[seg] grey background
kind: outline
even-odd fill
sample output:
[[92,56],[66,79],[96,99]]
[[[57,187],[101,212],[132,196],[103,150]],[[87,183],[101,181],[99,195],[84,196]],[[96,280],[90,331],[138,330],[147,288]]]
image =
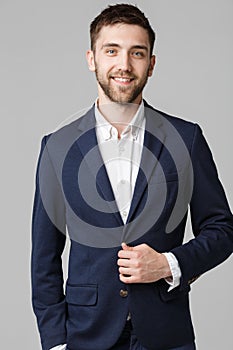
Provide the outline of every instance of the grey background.
[[[0,90],[1,102],[0,106],[1,124],[1,213],[1,294],[1,348],[13,349],[36,350],[40,349],[39,340],[34,317],[31,310],[29,269],[30,253],[30,228],[35,168],[41,136],[53,130],[68,117],[91,104],[96,97],[96,88],[94,76],[89,72],[85,59],[85,53],[89,46],[89,22],[109,3],[105,1],[86,1],[80,6],[78,1],[44,0],[23,0],[19,1],[0,0]],[[200,124],[211,147],[232,209],[233,205],[232,167],[232,115],[233,49],[232,45],[233,33],[233,0],[158,0],[156,1],[136,1],[140,8],[149,16],[151,24],[157,32],[156,52],[157,56],[157,66],[145,92],[146,99],[157,108]],[[225,263],[208,273],[193,285],[191,297],[191,306],[199,350],[232,349],[232,306],[232,257]],[[186,232],[189,239],[191,230],[189,224]]]

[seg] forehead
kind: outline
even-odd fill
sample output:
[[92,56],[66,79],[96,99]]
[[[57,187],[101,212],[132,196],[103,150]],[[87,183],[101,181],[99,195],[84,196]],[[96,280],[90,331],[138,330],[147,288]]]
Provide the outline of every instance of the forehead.
[[104,26],[101,29],[98,35],[96,42],[96,48],[100,48],[103,45],[107,43],[115,43],[121,46],[143,45],[149,47],[150,46],[149,41],[149,37],[147,31],[143,28],[137,25],[125,24],[119,23],[119,24]]

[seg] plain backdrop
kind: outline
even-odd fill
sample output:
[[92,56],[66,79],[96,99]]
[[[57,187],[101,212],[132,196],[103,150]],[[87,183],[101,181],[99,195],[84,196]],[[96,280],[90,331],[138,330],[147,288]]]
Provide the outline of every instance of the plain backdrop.
[[[62,122],[81,109],[91,105],[97,95],[94,75],[88,70],[84,55],[89,46],[89,23],[109,3],[105,1],[51,0],[0,0],[0,71],[1,159],[1,255],[1,288],[0,309],[1,321],[0,336],[1,348],[11,349],[40,350],[40,344],[34,316],[31,307],[30,274],[30,250],[31,244],[30,231],[35,169],[41,139],[43,135],[52,131]],[[145,12],[157,34],[155,52],[157,56],[157,63],[154,75],[150,80],[144,95],[148,102],[162,110],[200,124],[211,148],[231,207],[233,207],[232,164],[233,142],[232,136],[233,88],[233,22],[233,0],[161,0],[147,1],[133,1]],[[191,306],[197,341],[197,349],[202,350],[226,350],[233,349],[232,327],[232,313],[233,309],[232,292],[233,285],[232,272],[232,257],[223,264],[201,277],[192,287]],[[189,224],[187,230],[187,240],[191,235],[191,229]]]

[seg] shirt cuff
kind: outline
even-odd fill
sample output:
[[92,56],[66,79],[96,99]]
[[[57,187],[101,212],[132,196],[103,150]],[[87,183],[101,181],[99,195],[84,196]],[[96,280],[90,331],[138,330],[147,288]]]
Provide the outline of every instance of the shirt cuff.
[[179,264],[174,254],[172,253],[163,253],[167,259],[172,275],[173,276],[169,278],[165,278],[165,280],[170,286],[168,290],[168,292],[180,285],[181,272]]
[[49,350],[65,350],[66,348],[66,344],[62,344],[64,345],[59,345],[52,348]]

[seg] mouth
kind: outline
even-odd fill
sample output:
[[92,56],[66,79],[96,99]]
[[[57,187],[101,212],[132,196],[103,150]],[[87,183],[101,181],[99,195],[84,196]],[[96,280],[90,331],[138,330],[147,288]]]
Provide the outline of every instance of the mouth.
[[123,77],[111,77],[112,81],[113,79],[115,83],[116,82],[117,84],[126,86],[131,84],[131,83],[134,79],[135,78]]

